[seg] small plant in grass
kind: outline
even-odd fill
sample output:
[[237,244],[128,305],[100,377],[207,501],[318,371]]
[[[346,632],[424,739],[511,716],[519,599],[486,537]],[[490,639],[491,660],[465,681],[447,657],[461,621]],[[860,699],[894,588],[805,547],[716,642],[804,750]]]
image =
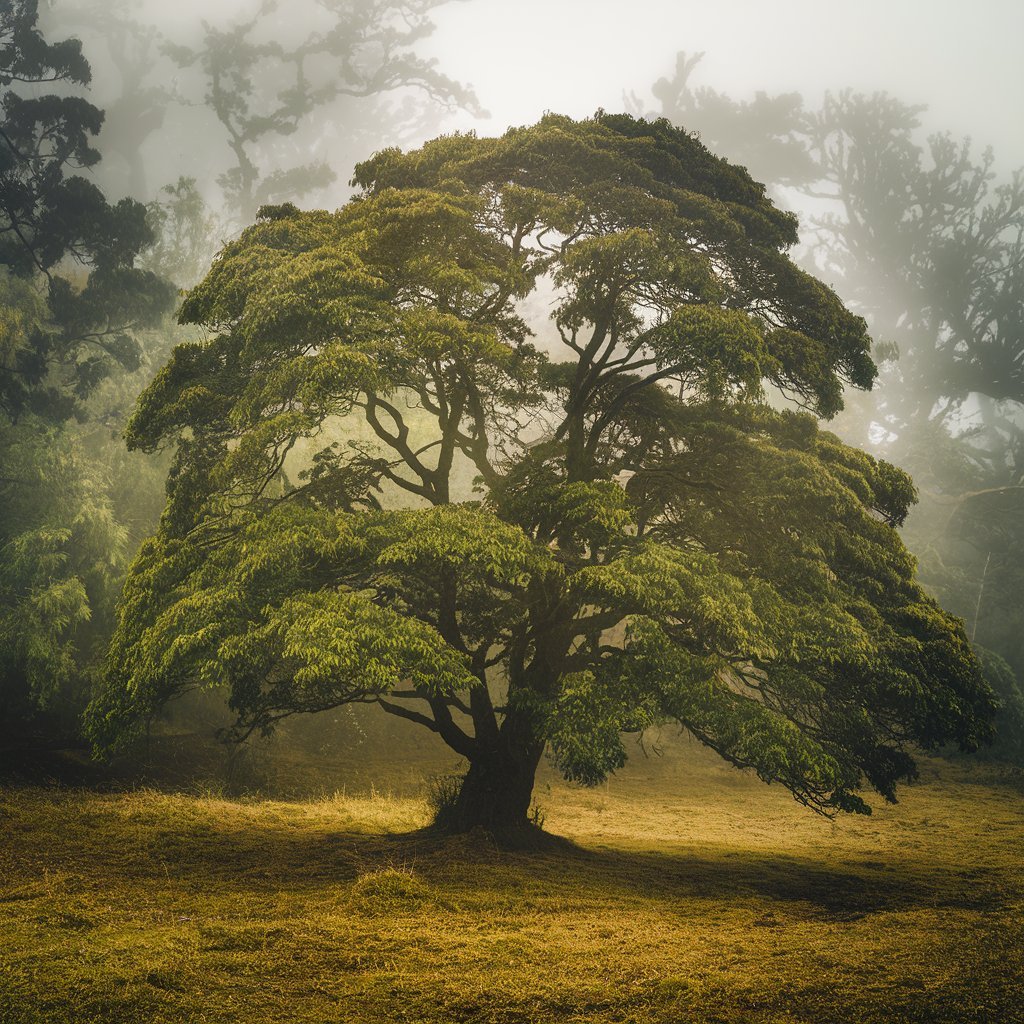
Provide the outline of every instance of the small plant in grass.
[[426,801],[430,810],[433,824],[445,831],[451,822],[465,773],[452,772],[432,776],[428,780],[426,790]]
[[354,891],[360,908],[371,913],[393,913],[416,908],[433,897],[433,893],[429,885],[415,873],[411,867],[403,865],[383,867],[360,875],[354,883]]

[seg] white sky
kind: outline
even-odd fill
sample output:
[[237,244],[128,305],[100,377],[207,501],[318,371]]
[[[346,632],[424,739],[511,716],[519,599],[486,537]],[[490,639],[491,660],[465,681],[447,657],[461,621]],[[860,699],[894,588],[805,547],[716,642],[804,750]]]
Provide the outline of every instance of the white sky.
[[649,100],[649,85],[673,69],[677,50],[707,52],[692,81],[740,97],[758,91],[801,91],[814,105],[825,89],[887,90],[903,101],[929,105],[928,125],[995,146],[1000,166],[1024,166],[1024,2],[1020,0],[816,0],[525,0],[461,0],[434,13],[438,31],[418,48],[439,58],[439,67],[452,77],[471,83],[493,119],[483,124],[463,115],[456,124],[490,134],[512,124],[532,123],[546,108],[574,116],[588,116],[598,107],[621,109],[624,89]]
[[[1024,0],[616,0],[452,0],[431,13],[437,31],[414,46],[418,55],[435,57],[440,71],[473,87],[492,117],[482,121],[463,111],[423,126],[420,142],[442,130],[474,129],[481,134],[498,134],[511,124],[532,124],[546,109],[583,118],[598,108],[622,110],[624,93],[635,93],[647,110],[657,108],[649,89],[657,79],[673,73],[677,51],[706,52],[690,83],[713,88],[740,99],[758,92],[802,92],[811,108],[819,106],[824,90],[888,91],[904,103],[928,105],[925,127],[974,139],[976,156],[986,144],[994,147],[1001,177],[1024,163]],[[154,188],[180,174],[197,175],[202,185],[232,163],[221,132],[197,107],[173,106],[163,130],[147,142],[145,151]],[[81,5],[125,4],[133,14],[156,24],[177,42],[194,39],[204,18],[224,27],[255,7],[255,0],[54,0],[55,11]],[[352,163],[371,155],[350,145],[339,147],[330,113],[319,112],[325,136],[309,156],[324,156],[338,168],[338,183],[327,192],[309,198],[310,205],[343,203]],[[279,29],[305,35],[311,4],[278,0]],[[106,85],[101,49],[97,50],[95,98],[102,106],[118,94],[119,79]],[[105,183],[112,195],[131,186],[112,177]],[[74,19],[67,32],[79,31],[82,21]],[[389,140],[409,146],[416,138]]]

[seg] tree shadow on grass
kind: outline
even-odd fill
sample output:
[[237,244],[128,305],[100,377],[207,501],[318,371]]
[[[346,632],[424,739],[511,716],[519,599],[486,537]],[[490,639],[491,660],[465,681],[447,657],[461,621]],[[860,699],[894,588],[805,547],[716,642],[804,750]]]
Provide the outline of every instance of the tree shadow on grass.
[[191,887],[208,885],[254,895],[269,889],[308,895],[325,886],[351,882],[364,874],[390,866],[413,870],[436,889],[482,906],[509,901],[511,893],[538,905],[571,907],[592,901],[650,901],[664,908],[683,908],[703,900],[765,900],[786,906],[787,914],[822,920],[853,920],[872,914],[924,907],[998,911],[1009,897],[1004,878],[977,872],[970,878],[939,861],[901,859],[890,865],[872,861],[851,870],[809,857],[737,846],[688,844],[658,849],[590,848],[550,835],[529,850],[504,848],[485,832],[448,837],[429,830],[381,834],[326,829],[298,818],[219,819],[214,811],[175,805],[162,820],[158,804],[144,814],[131,814],[114,801],[73,813],[37,811],[38,831],[26,830],[19,840],[25,869],[38,873],[40,848],[51,871],[76,872],[101,884],[107,879],[163,888],[185,879]]

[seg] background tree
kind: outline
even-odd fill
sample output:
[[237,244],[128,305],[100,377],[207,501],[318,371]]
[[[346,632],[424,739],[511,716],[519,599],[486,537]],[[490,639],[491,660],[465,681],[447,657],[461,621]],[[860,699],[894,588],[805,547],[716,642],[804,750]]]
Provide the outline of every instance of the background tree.
[[[359,197],[334,214],[268,206],[185,299],[182,320],[207,326],[210,340],[180,347],[141,399],[129,429],[130,443],[145,450],[177,445],[161,532],[142,549],[126,586],[104,694],[91,711],[93,738],[109,748],[168,699],[196,686],[227,686],[241,735],[293,715],[364,701],[433,730],[470,763],[444,824],[456,829],[525,825],[537,765],[546,745],[566,777],[593,784],[625,761],[620,734],[672,719],[731,762],[786,786],[796,798],[824,813],[868,810],[858,791],[865,781],[887,797],[915,770],[909,747],[955,740],[970,750],[987,736],[992,702],[961,626],[921,592],[896,531],[914,495],[907,476],[819,431],[811,414],[772,411],[763,398],[769,386],[823,416],[840,410],[843,382],[867,388],[875,377],[863,321],[787,257],[797,228],[750,177],[668,123],[601,114],[581,123],[554,116],[496,139],[443,137],[410,154],[388,149],[356,169]],[[518,304],[545,281],[557,295],[543,340],[558,360],[533,345]],[[478,477],[479,498],[457,491],[467,464]]]
[[[151,174],[146,161],[146,145],[152,138],[165,133],[169,114],[175,105],[186,101],[171,73],[165,49],[167,41],[160,27],[149,19],[138,0],[63,0],[50,12],[50,24],[78,33],[87,52],[100,74],[100,81],[93,84],[104,106],[104,126],[99,142],[104,155],[103,176],[108,190],[144,201],[152,198]],[[161,166],[158,181],[166,181],[166,166]]]
[[[207,239],[206,264],[223,240],[251,221],[259,204],[311,195],[326,197],[337,182],[333,166],[348,166],[360,154],[413,133],[421,139],[455,106],[479,109],[471,90],[441,74],[432,61],[418,55],[417,47],[434,29],[430,14],[449,0],[367,0],[298,0],[283,6],[274,0],[249,0],[227,13],[209,11],[207,20],[172,25],[161,6],[139,0],[59,0],[55,19],[79,32],[92,59],[102,70],[98,90],[107,111],[100,145],[106,156],[103,172],[108,189],[152,202],[160,200],[159,189],[176,187],[179,178],[195,182],[194,188],[221,222]],[[167,164],[168,152],[177,153],[173,167]],[[343,182],[338,202],[348,193]]]
[[0,83],[4,122],[0,135],[0,208],[5,218],[0,227],[0,261],[14,277],[42,281],[46,290],[47,324],[27,332],[9,333],[0,370],[0,407],[12,421],[28,410],[57,421],[73,415],[96,384],[120,367],[136,368],[140,351],[131,331],[157,322],[171,300],[168,285],[151,273],[133,268],[134,258],[151,239],[142,205],[127,199],[110,206],[97,186],[80,175],[66,176],[66,170],[93,167],[100,157],[89,141],[100,129],[103,114],[80,96],[49,94],[22,98],[17,85],[57,82],[86,85],[91,74],[76,39],[49,45],[38,32],[36,0],[15,0],[0,13]]
[[[282,7],[273,0],[264,0],[245,17],[223,29],[204,21],[202,42],[197,46],[167,45],[167,51],[179,68],[196,68],[205,89],[204,102],[219,122],[234,162],[218,179],[232,217],[239,226],[250,223],[260,205],[294,199],[325,190],[336,178],[327,158],[296,164],[297,154],[323,149],[324,121],[318,125],[319,143],[283,147],[281,142],[294,134],[315,110],[328,111],[343,99],[363,101],[364,111],[335,112],[350,137],[366,131],[366,114],[373,122],[373,101],[399,90],[422,91],[434,104],[478,108],[472,92],[438,72],[433,62],[417,56],[412,47],[434,29],[428,15],[448,0],[373,0],[356,4],[343,0],[319,0],[300,13],[293,4]],[[392,137],[401,132],[400,118],[394,109],[382,119],[391,123]],[[418,122],[430,114],[421,104],[412,109]],[[293,38],[295,24],[316,26]],[[379,143],[379,127],[374,129],[374,145]],[[290,158],[282,162],[282,149]]]
[[114,517],[104,465],[89,458],[74,436],[58,428],[37,425],[32,433],[4,424],[0,426],[0,449],[3,453],[3,474],[0,478],[0,706],[0,746],[10,743],[23,747],[76,736],[79,724],[77,718],[90,696],[90,663],[95,657],[94,641],[110,633],[116,587],[126,563],[125,530]]
[[[11,471],[0,483],[0,629],[9,645],[0,683],[4,733],[14,742],[71,741],[91,680],[91,667],[110,634],[107,610],[116,596],[128,558],[158,525],[168,461],[125,451],[121,433],[137,396],[175,344],[191,334],[167,320],[175,288],[196,282],[231,229],[223,198],[168,164],[166,154],[179,151],[176,132],[190,135],[189,152],[217,153],[220,140],[208,124],[202,68],[217,67],[219,88],[232,83],[242,90],[235,98],[216,93],[244,134],[244,151],[259,170],[253,188],[288,179],[298,188],[310,149],[331,153],[296,134],[282,147],[284,135],[309,126],[307,114],[328,102],[352,135],[371,130],[363,110],[405,79],[430,99],[412,106],[422,112],[446,91],[446,80],[412,52],[429,29],[430,4],[310,4],[301,12],[307,33],[286,44],[291,26],[272,4],[254,6],[237,31],[194,25],[192,67],[183,68],[172,61],[185,51],[170,45],[158,9],[126,0],[112,3],[7,4],[0,19],[5,121],[0,147],[0,194],[8,225],[0,228],[0,257],[5,265],[0,343],[0,406],[9,425],[0,430],[0,454]],[[163,157],[155,169],[146,146],[160,139]],[[88,85],[108,109],[104,112],[81,94]],[[85,40],[48,41],[73,28]],[[339,90],[355,92],[363,73],[363,90],[346,105]],[[168,175],[173,181],[155,192],[148,191]],[[377,131],[390,122],[378,108]],[[99,73],[96,84],[84,49]]]
[[[86,666],[95,655],[93,640],[102,633],[125,556],[125,532],[113,517],[106,468],[88,454],[78,422],[96,422],[95,398],[111,381],[140,366],[139,330],[158,324],[170,304],[174,289],[155,273],[135,267],[136,256],[152,240],[143,205],[127,199],[111,206],[95,183],[71,171],[93,168],[100,156],[90,143],[102,123],[102,113],[70,89],[87,84],[91,75],[77,39],[49,44],[38,30],[35,0],[19,0],[0,9],[0,82],[4,120],[0,133],[0,385],[0,646],[0,726],[5,740],[25,741],[34,726],[47,726],[66,736],[88,698]],[[41,708],[51,713],[46,723],[38,717]]]
[[911,107],[888,95],[827,94],[819,109],[809,109],[796,93],[741,102],[690,81],[701,55],[679,55],[674,76],[657,81],[653,90],[664,116],[699,133],[712,149],[734,144],[755,173],[764,175],[777,195],[804,211],[813,228],[801,263],[829,280],[880,340],[881,379],[871,395],[853,399],[836,427],[843,436],[911,471],[923,497],[906,530],[908,544],[921,560],[922,578],[942,602],[969,621],[972,639],[1011,662],[992,679],[999,686],[1005,709],[998,748],[1005,753],[1024,750],[1024,696],[1012,675],[1024,675],[1018,522],[1021,514],[1024,384],[1024,186],[1020,172],[998,179],[992,152],[975,155],[969,143],[941,134],[921,138],[921,107]]

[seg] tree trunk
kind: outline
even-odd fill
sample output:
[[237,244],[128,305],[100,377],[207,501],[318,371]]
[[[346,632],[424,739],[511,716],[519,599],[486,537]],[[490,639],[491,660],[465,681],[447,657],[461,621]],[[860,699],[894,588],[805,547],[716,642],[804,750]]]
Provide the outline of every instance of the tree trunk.
[[536,761],[514,764],[510,762],[487,759],[473,762],[462,783],[459,793],[452,806],[439,815],[438,824],[448,832],[466,832],[478,827],[495,833],[527,828],[529,821],[529,811],[537,765]]
[[492,749],[485,750],[471,760],[469,769],[453,802],[439,811],[436,823],[442,830],[459,833],[481,828],[497,834],[527,829],[531,825],[529,814],[536,773],[544,744],[534,736],[526,721],[510,718],[503,722],[498,741]]

